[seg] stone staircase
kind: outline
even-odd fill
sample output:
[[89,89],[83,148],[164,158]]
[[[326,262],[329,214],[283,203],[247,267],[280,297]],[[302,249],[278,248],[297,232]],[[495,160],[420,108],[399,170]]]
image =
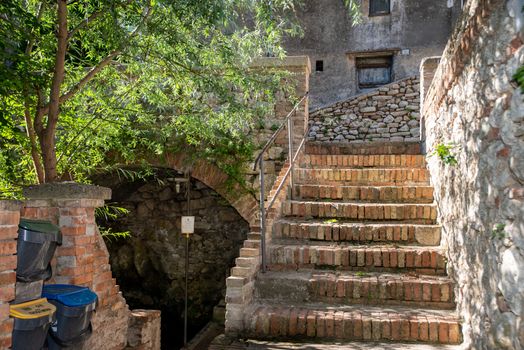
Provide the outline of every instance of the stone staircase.
[[274,222],[271,241],[268,245],[268,273],[259,273],[255,285],[255,299],[245,314],[246,335],[254,339],[347,342],[351,341],[409,343],[459,344],[462,340],[460,323],[455,311],[453,282],[446,276],[446,257],[440,246],[440,228],[436,222],[437,214],[424,157],[418,143],[374,143],[346,146],[331,144],[309,144],[295,172],[295,183],[293,197],[282,204],[282,218]]

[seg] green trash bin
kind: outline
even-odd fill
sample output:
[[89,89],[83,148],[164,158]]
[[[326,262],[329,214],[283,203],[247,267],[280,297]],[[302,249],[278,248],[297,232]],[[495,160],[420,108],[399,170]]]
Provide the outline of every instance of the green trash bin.
[[58,227],[50,222],[46,221],[22,219],[19,224],[17,248],[17,280],[23,282],[32,282],[49,279],[52,274],[50,262],[55,252],[57,245],[61,245],[62,241],[62,236]]

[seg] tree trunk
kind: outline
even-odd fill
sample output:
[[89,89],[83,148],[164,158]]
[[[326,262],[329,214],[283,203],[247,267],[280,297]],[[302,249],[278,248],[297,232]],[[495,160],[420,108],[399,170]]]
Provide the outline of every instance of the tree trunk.
[[67,23],[67,4],[66,0],[58,0],[57,23],[58,21],[57,46],[57,50],[54,68],[54,72],[50,92],[49,105],[47,122],[46,126],[39,135],[39,139],[43,158],[43,162],[45,174],[45,182],[53,182],[58,180],[55,135],[59,115],[60,101],[60,89],[64,78],[65,70],[65,57],[67,49],[67,40],[68,36]]

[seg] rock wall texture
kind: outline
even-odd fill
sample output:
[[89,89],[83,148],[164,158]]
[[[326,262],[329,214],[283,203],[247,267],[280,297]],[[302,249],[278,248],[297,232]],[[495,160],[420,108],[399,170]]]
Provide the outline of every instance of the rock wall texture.
[[456,144],[452,151],[459,161],[456,166],[443,165],[437,157],[429,157],[428,161],[443,230],[443,244],[447,246],[450,273],[458,282],[457,299],[458,309],[464,319],[463,329],[466,347],[473,349],[524,349],[524,98],[512,78],[517,69],[524,64],[522,0],[471,0],[466,3],[463,15],[443,55],[425,99],[424,114],[428,148],[430,152],[439,143]]
[[418,141],[420,133],[420,117],[419,80],[415,76],[394,83],[383,86],[375,90],[315,111],[310,113],[309,120],[310,130],[307,138],[311,141],[360,142],[373,141]]
[[[132,237],[114,241],[108,245],[112,268],[123,291],[125,298],[132,307],[161,309],[163,322],[162,343],[170,349],[181,345],[183,324],[185,272],[185,239],[180,233],[180,217],[187,214],[186,183],[181,183],[177,194],[175,179],[184,176],[170,169],[157,173],[161,182],[153,181],[146,183],[126,183],[114,187],[113,199],[117,204],[130,210],[130,214],[112,223],[111,227],[116,231],[131,231]],[[190,238],[188,305],[189,325],[189,339],[212,318],[213,307],[225,296],[225,281],[249,230],[249,225],[225,199],[200,181],[191,178],[190,213],[196,216],[195,233]]]

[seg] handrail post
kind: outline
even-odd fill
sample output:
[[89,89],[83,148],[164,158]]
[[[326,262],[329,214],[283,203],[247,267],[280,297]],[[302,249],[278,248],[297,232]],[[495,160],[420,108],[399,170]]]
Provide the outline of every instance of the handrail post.
[[290,199],[293,200],[293,191],[294,177],[293,166],[294,168],[293,159],[293,141],[292,118],[288,118],[287,128],[288,130],[288,151],[289,149],[288,158],[289,162],[291,171],[290,178]]
[[266,244],[265,239],[266,241],[266,222],[265,203],[265,199],[264,168],[264,160],[262,155],[259,162],[260,178],[260,223],[261,245],[261,269],[264,274],[266,271],[266,250],[265,248]]

